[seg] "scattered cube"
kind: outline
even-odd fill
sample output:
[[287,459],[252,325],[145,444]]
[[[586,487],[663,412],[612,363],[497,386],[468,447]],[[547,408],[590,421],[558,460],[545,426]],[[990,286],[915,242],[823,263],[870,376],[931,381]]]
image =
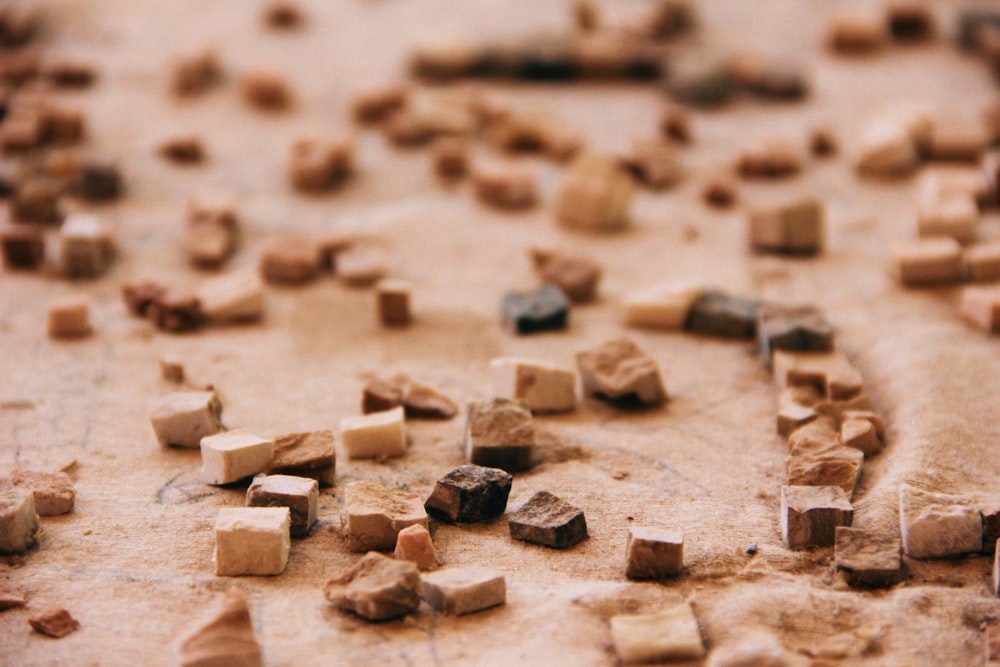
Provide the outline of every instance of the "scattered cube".
[[331,486],[335,483],[336,453],[334,435],[330,429],[281,435],[274,438],[274,456],[267,470],[267,474],[279,474],[300,476],[317,480],[321,486]]
[[168,292],[166,287],[154,281],[143,281],[143,282],[123,285],[122,290],[123,301],[131,314],[141,317],[146,317],[149,309],[152,304],[163,297]]
[[827,157],[835,155],[839,152],[839,143],[836,136],[831,129],[824,127],[818,127],[812,131],[809,141],[811,151],[814,156],[819,157]]
[[685,108],[677,105],[669,105],[663,109],[660,119],[660,130],[662,135],[675,141],[682,144],[687,144],[691,143],[693,134],[691,117]]
[[857,484],[860,478],[864,455],[861,451],[853,448],[840,446],[826,451],[807,454],[793,454],[786,458],[787,483],[792,486],[837,487],[843,491],[849,501],[852,497]]
[[299,190],[307,192],[319,192],[330,189],[344,181],[354,171],[354,145],[351,140],[343,138],[312,138],[299,140],[292,144],[288,168],[288,176],[292,185]]
[[216,544],[214,554],[216,576],[267,575],[277,575],[282,573],[286,567],[290,548],[290,510],[286,507],[223,507],[219,511],[214,528]]
[[220,422],[222,407],[220,400],[214,391],[180,391],[166,394],[159,399],[150,417],[153,429],[161,446],[169,445],[188,448],[199,448],[203,437],[218,433],[222,427]]
[[508,517],[511,538],[556,549],[565,549],[575,545],[588,537],[586,521],[582,510],[546,491],[540,491],[535,494],[519,509]]
[[79,629],[80,623],[70,615],[66,609],[60,606],[52,606],[34,614],[27,620],[34,630],[49,637],[61,638]]
[[991,144],[991,138],[986,126],[979,117],[942,116],[933,118],[927,149],[927,156],[936,160],[950,160],[976,162]]
[[239,221],[237,216],[235,198],[230,193],[220,192],[203,192],[189,200],[187,211],[187,217],[184,240],[184,247],[192,263],[196,266],[207,268],[214,268],[221,265],[232,256],[236,248],[239,236]]
[[15,608],[26,606],[27,600],[23,594],[15,589],[5,586],[0,587],[0,611]]
[[584,137],[567,123],[565,119],[547,111],[509,109],[502,116],[494,119],[489,125],[487,137],[495,147],[508,152],[540,152],[557,161],[565,161],[577,153],[584,143]]
[[75,499],[75,490],[71,479],[63,472],[48,473],[21,469],[11,472],[10,481],[13,487],[30,491],[33,495],[35,511],[41,516],[55,516],[69,513],[73,511]]
[[888,37],[886,25],[882,16],[876,10],[866,12],[844,13],[834,17],[827,26],[826,43],[832,51],[850,55],[865,54],[882,49],[886,44]]
[[705,58],[703,53],[696,56],[671,59],[669,79],[667,83],[667,91],[676,101],[697,107],[706,108],[717,107],[729,101],[736,91],[736,82],[729,64],[722,59],[714,57]]
[[246,507],[288,507],[290,511],[290,537],[301,538],[307,537],[317,517],[318,509],[318,482],[312,479],[287,475],[276,474],[257,476],[248,488],[246,496]]
[[467,143],[464,139],[453,137],[444,137],[435,142],[432,152],[432,158],[433,170],[438,177],[447,180],[460,178],[466,174],[469,160]]
[[264,471],[270,464],[273,458],[273,441],[260,437],[242,429],[236,429],[203,437],[200,442],[202,465],[201,471],[202,479],[209,484],[219,485],[228,484]]
[[890,586],[896,583],[902,577],[902,565],[900,555],[901,545],[897,536],[844,526],[838,526],[835,530],[835,561],[837,569],[847,572],[849,585],[866,588],[878,588]]
[[757,315],[760,305],[758,300],[746,297],[735,296],[715,290],[708,290],[699,295],[691,305],[684,325],[684,329],[698,334],[730,338],[753,339],[756,335]]
[[478,566],[450,568],[422,576],[422,595],[431,607],[446,614],[457,616],[477,612],[506,603],[505,578],[503,574],[494,570]]
[[490,362],[495,397],[523,401],[533,413],[556,412],[565,412],[574,410],[576,406],[576,389],[577,377],[574,370],[543,361],[512,357],[495,358]]
[[320,259],[318,247],[309,238],[291,235],[284,235],[270,238],[262,250],[259,267],[262,277],[268,282],[278,284],[301,284],[311,281],[315,276],[319,268]]
[[45,256],[45,241],[43,233],[34,226],[26,225],[5,225],[0,226],[0,250],[2,254],[4,266],[9,269],[34,269],[41,265]]
[[166,289],[161,294],[151,299],[146,310],[146,318],[161,330],[175,333],[194,330],[200,327],[204,320],[200,302],[194,293]]
[[402,84],[390,84],[371,87],[356,93],[351,102],[351,114],[356,121],[363,123],[372,123],[384,120],[387,116],[401,108],[405,105],[408,94],[408,88]]
[[519,209],[533,207],[539,198],[536,172],[529,166],[515,163],[478,161],[473,164],[470,175],[476,196],[481,202],[503,209]]
[[965,268],[962,258],[962,250],[960,244],[952,237],[938,236],[897,243],[893,248],[892,253],[898,277],[903,284],[909,286],[921,286],[942,284],[960,281],[964,278]]
[[988,241],[974,244],[966,248],[964,252],[964,261],[970,278],[975,281],[988,281],[1000,278],[1000,241]]
[[422,499],[416,494],[398,489],[391,489],[371,481],[356,481],[348,484],[345,489],[345,502],[342,523],[348,548],[352,551],[389,551],[395,549],[400,530],[415,524],[427,527],[428,520]]
[[659,405],[667,401],[667,394],[656,361],[628,338],[616,338],[607,341],[589,350],[578,352],[576,358],[584,393],[611,401],[651,406]]
[[837,526],[850,526],[853,519],[853,508],[842,488],[833,486],[783,486],[781,494],[781,528],[783,538],[788,548],[794,550],[835,545],[835,530]]
[[823,250],[825,235],[825,217],[823,205],[816,199],[803,199],[771,207],[754,209],[749,216],[750,244],[756,250],[798,255],[813,255]]
[[962,315],[966,320],[987,333],[1000,332],[1000,287],[993,285],[988,286],[971,286],[963,288],[961,295],[959,308]]
[[188,667],[226,664],[241,667],[262,667],[263,661],[261,648],[256,637],[245,594],[240,589],[230,589],[203,615],[185,628],[181,634],[171,642],[171,667]]
[[683,534],[679,531],[648,527],[634,527],[629,530],[626,546],[626,560],[625,575],[631,579],[661,579],[679,574],[683,567]]
[[470,464],[457,467],[435,483],[435,487],[424,506],[430,515],[450,523],[471,523],[487,520],[500,515],[505,511],[512,481],[512,476],[503,470]]
[[399,280],[382,279],[376,284],[376,299],[379,321],[385,326],[404,326],[410,324],[412,320],[410,301],[412,289],[410,283]]
[[692,305],[705,291],[703,286],[695,283],[675,281],[661,284],[625,295],[625,313],[624,322],[626,326],[679,331],[683,329]]
[[781,388],[806,385],[814,387],[822,392],[823,397],[829,400],[839,400],[853,398],[863,392],[863,378],[842,352],[837,351],[823,352],[806,352],[779,350],[773,353],[773,362],[774,377]]
[[610,621],[612,640],[617,657],[623,664],[689,660],[698,660],[704,657],[705,649],[696,618],[689,602],[682,602],[666,610],[650,614],[612,616]]
[[597,232],[619,232],[630,224],[630,209],[635,189],[629,177],[618,166],[615,159],[609,156],[590,154],[576,159],[568,168],[554,202],[554,211],[557,223],[570,230]]
[[895,119],[887,118],[880,118],[866,125],[861,134],[860,145],[855,162],[856,170],[863,175],[885,178],[898,177],[911,172],[919,162],[918,149],[910,132],[906,126]]
[[776,425],[778,434],[785,437],[789,436],[798,429],[816,419],[818,415],[815,405],[821,400],[820,394],[812,386],[790,386],[785,388],[779,397],[779,408],[776,420]]
[[660,138],[653,139],[639,139],[633,141],[631,151],[621,158],[621,165],[641,184],[656,190],[668,188],[676,184],[682,177],[683,171],[676,150],[671,142]]
[[556,285],[546,284],[534,290],[523,292],[509,292],[503,296],[502,311],[504,321],[518,334],[527,334],[545,331],[566,329],[569,311],[569,302],[561,290]]
[[363,389],[362,412],[366,414],[388,410],[401,405],[404,409],[405,417],[419,419],[450,419],[457,414],[458,409],[453,401],[434,387],[416,381],[404,375],[398,375],[390,379],[373,378]]
[[572,303],[585,303],[595,299],[602,272],[600,265],[586,257],[548,249],[534,248],[529,252],[537,275],[543,283],[552,284],[558,287]]
[[714,176],[705,182],[701,192],[702,199],[709,205],[720,208],[726,208],[732,205],[736,201],[738,194],[735,186],[731,179],[724,176]]
[[374,246],[362,246],[358,245],[345,250],[337,254],[336,265],[336,273],[338,278],[347,285],[354,287],[362,287],[372,285],[385,276],[388,271],[388,259],[384,250]]
[[417,610],[421,600],[421,581],[419,572],[412,562],[396,560],[375,552],[370,552],[354,565],[328,581],[324,587],[324,597],[338,608],[353,612],[369,621],[381,621],[406,615]]
[[220,83],[222,79],[222,69],[213,49],[203,49],[183,54],[174,59],[171,75],[171,91],[177,96],[190,96],[203,93]]
[[922,169],[917,180],[916,191],[918,203],[931,203],[957,196],[971,197],[976,204],[989,204],[995,196],[995,187],[991,186],[987,166],[949,165],[936,165]]
[[169,137],[163,140],[157,147],[158,154],[172,162],[184,165],[189,165],[203,162],[205,158],[205,151],[200,137],[195,134],[184,134]]
[[179,359],[172,355],[166,355],[158,358],[158,365],[161,377],[165,381],[177,384],[183,383],[185,379],[185,372],[183,364]]
[[86,337],[92,332],[89,319],[89,309],[90,301],[85,293],[62,296],[55,299],[49,304],[48,321],[48,334],[51,339],[70,339]]
[[488,467],[499,468],[508,472],[518,472],[531,468],[535,442],[534,428],[530,410],[523,402],[504,399],[495,399],[490,402],[469,404],[464,440],[465,449],[471,463]]
[[936,24],[935,17],[929,6],[924,2],[908,0],[895,0],[886,7],[886,18],[890,34],[895,41],[914,42],[922,41],[932,38],[936,32]]
[[288,109],[293,104],[293,96],[292,91],[284,75],[275,71],[261,70],[253,70],[244,73],[240,80],[240,87],[242,96],[246,103],[261,110],[270,111],[280,111]]
[[900,522],[903,546],[906,555],[917,559],[947,557],[981,551],[983,546],[983,529],[981,515],[969,498],[927,491],[903,483],[899,490]]
[[844,419],[840,427],[840,438],[843,445],[859,450],[866,456],[877,454],[883,447],[882,438],[879,432],[877,419],[881,421],[875,414],[871,412],[872,418],[867,418],[858,416]]
[[369,458],[381,459],[403,455],[406,451],[406,433],[403,407],[397,407],[392,409],[359,416],[344,417],[340,421],[341,436],[345,452],[350,459]]
[[107,269],[114,254],[115,243],[110,225],[96,216],[87,214],[74,214],[67,217],[59,232],[59,262],[62,273],[69,277],[85,277],[90,278],[102,275]]
[[264,295],[262,282],[258,274],[252,271],[242,270],[211,278],[202,283],[196,290],[196,296],[200,304],[200,311],[208,321],[218,323],[246,322],[260,319],[264,309]]
[[302,9],[300,5],[292,0],[270,0],[264,8],[261,15],[263,21],[267,26],[277,29],[292,29],[301,25],[304,21],[305,17]]
[[758,311],[757,336],[762,355],[770,362],[773,351],[777,349],[796,351],[832,351],[834,344],[834,331],[832,326],[818,308],[811,306],[782,306],[770,304],[762,304]]
[[115,199],[122,195],[124,187],[119,167],[115,164],[106,162],[90,162],[83,165],[80,171],[77,188],[81,197],[91,201],[105,201]]
[[403,529],[398,533],[396,545],[393,555],[396,560],[406,560],[414,563],[420,571],[425,571],[433,569],[438,566],[438,559],[428,529],[422,525],[415,524]]
[[976,202],[970,193],[952,193],[935,199],[918,201],[916,215],[919,238],[938,237],[950,237],[962,244],[968,244],[977,239],[980,216]]
[[[803,159],[800,149],[795,145],[787,141],[771,139],[744,151],[737,157],[736,171],[746,178],[779,178],[791,176],[801,171]],[[784,240],[790,230],[793,236],[798,236],[803,230],[798,229],[788,230],[788,225],[783,223],[781,230],[778,234],[780,239]],[[792,214],[797,218],[801,218],[803,210]],[[779,213],[779,217],[785,217],[788,213]],[[769,237],[766,231],[764,237]]]
[[22,489],[0,489],[0,554],[11,554],[23,552],[35,544],[35,537],[39,527],[39,521],[35,509],[33,493]]
[[[787,443],[789,451],[792,456],[809,456],[826,453],[837,449],[840,445],[838,438],[839,433],[836,420],[832,416],[821,414],[814,419],[795,430],[788,436]],[[822,404],[818,404],[817,412],[821,411]]]

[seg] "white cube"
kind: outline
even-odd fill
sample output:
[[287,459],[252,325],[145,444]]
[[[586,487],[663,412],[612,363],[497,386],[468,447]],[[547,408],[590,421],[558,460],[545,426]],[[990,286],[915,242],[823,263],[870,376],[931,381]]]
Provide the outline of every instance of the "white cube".
[[436,610],[455,615],[461,615],[476,612],[505,603],[505,579],[503,574],[494,570],[476,566],[450,568],[422,576],[422,596]]
[[341,418],[340,427],[343,445],[348,458],[354,459],[369,458],[386,458],[403,455],[406,450],[406,438],[404,410],[401,406],[388,410],[364,415]]
[[221,508],[214,527],[216,543],[214,555],[216,576],[261,575],[277,575],[283,572],[287,563],[290,546],[290,510],[286,507]]
[[511,357],[493,359],[490,364],[492,373],[495,397],[524,401],[533,412],[562,412],[571,411],[576,408],[577,396],[576,392],[577,378],[575,370],[542,361]]
[[201,443],[202,467],[202,477],[205,482],[211,484],[227,484],[264,471],[269,467],[274,455],[274,446],[271,440],[263,438],[241,429],[230,431],[202,438]]

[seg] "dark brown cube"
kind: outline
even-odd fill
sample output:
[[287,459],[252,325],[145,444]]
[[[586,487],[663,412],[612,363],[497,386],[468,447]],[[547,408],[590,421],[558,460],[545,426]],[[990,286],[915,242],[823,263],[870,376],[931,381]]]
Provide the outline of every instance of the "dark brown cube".
[[835,530],[835,559],[837,569],[847,572],[849,583],[854,587],[874,588],[891,586],[900,580],[902,573],[902,566],[900,554],[901,544],[897,535],[882,534],[846,526],[838,526]]
[[509,529],[512,538],[557,549],[564,549],[575,545],[588,537],[586,522],[583,511],[546,491],[540,491],[535,495],[509,518]]
[[475,465],[464,465],[454,469],[437,482],[434,489],[425,504],[425,508],[430,515],[451,523],[469,523],[483,521],[501,515],[505,511],[513,477],[503,470]]
[[9,269],[33,269],[38,267],[44,259],[45,251],[44,237],[41,231],[35,227],[22,225],[6,225],[0,228],[0,248],[2,252],[4,265]]

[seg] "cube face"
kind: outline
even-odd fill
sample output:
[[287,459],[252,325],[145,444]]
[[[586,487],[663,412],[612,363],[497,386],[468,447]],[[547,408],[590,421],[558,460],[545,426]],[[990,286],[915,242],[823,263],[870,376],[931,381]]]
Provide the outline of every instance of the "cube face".
[[850,527],[838,526],[835,535],[835,560],[837,569],[845,571],[852,586],[861,587],[884,587],[895,583],[902,577],[902,565],[900,557],[901,542],[893,535],[882,534]]
[[626,576],[631,579],[658,579],[674,576],[680,573],[683,567],[683,534],[678,531],[644,527],[630,528],[626,549]]
[[66,339],[81,338],[87,336],[91,331],[89,316],[89,299],[84,295],[70,295],[54,300],[50,305],[48,320],[48,333],[51,338],[58,339]]
[[628,295],[625,301],[625,326],[666,330],[679,330],[683,329],[692,305],[705,290],[703,286],[677,282],[654,286]]
[[218,433],[221,429],[220,417],[222,406],[215,392],[194,392],[184,391],[168,393],[160,398],[150,418],[155,434],[161,446],[170,445],[189,448],[199,448],[203,437]]
[[14,489],[7,491],[0,491],[0,553],[9,554],[20,553],[25,551],[35,543],[35,536],[39,526],[32,493],[27,491]]
[[268,575],[282,574],[286,566],[290,547],[290,513],[287,507],[253,507],[249,508],[224,508],[220,510],[215,526],[216,547],[214,556],[217,576]]
[[237,429],[230,431],[205,437],[201,439],[202,477],[208,484],[228,484],[266,470],[273,458],[274,447],[271,440],[260,437],[241,429]]
[[781,498],[782,535],[789,549],[802,549],[813,547],[833,546],[835,542],[835,530],[837,526],[849,526],[853,519],[853,508],[841,488],[829,486],[783,486]]
[[535,437],[531,412],[523,402],[503,399],[496,399],[490,402],[470,404],[464,437],[467,455],[473,464],[515,472],[529,469],[532,465]]
[[504,604],[506,600],[505,578],[502,573],[483,567],[473,566],[447,569],[422,576],[423,597],[435,610],[454,615],[462,615],[479,611]]
[[[853,493],[861,474],[864,456],[863,452],[849,447],[838,446],[826,451],[794,454],[786,459],[787,482],[790,486],[815,487],[839,487],[844,493],[848,500],[852,497]],[[834,431],[833,440],[837,437]]]
[[366,458],[385,458],[404,455],[406,451],[406,438],[404,410],[401,406],[392,409],[367,415],[342,418],[340,422],[341,435],[344,448],[349,458],[353,459]]
[[900,522],[904,552],[912,558],[936,558],[953,556],[981,551],[983,544],[983,534],[982,517],[969,498],[925,491],[904,483],[899,490]]
[[491,367],[495,395],[500,398],[524,401],[532,412],[565,412],[576,408],[576,374],[572,369],[564,368],[544,362],[510,357],[491,360]]
[[19,487],[32,493],[36,512],[41,516],[54,516],[68,513],[73,510],[75,499],[75,492],[71,479],[64,473],[46,473],[21,469],[15,471],[11,474],[10,481],[15,488]]
[[419,495],[397,489],[390,489],[374,482],[358,481],[349,483],[345,490],[345,503],[343,520],[344,534],[348,548],[353,551],[390,551],[394,549],[401,530],[412,525],[427,527],[427,514]]
[[290,536],[298,538],[307,537],[318,513],[318,484],[316,480],[286,475],[267,475],[255,478],[247,491],[246,502],[247,506],[260,507],[288,507],[291,513]]
[[425,504],[425,509],[435,517],[453,523],[466,523],[482,521],[501,515],[506,507],[512,481],[511,475],[500,469],[471,465],[465,465],[455,469],[437,482],[434,490]]
[[587,527],[583,511],[545,491],[537,493],[517,511],[509,516],[509,527],[511,538],[552,548],[561,549],[572,547],[588,537]]
[[611,634],[616,654],[623,663],[697,660],[704,656],[705,650],[696,619],[689,603],[683,602],[667,610],[653,614],[617,616],[611,618]]

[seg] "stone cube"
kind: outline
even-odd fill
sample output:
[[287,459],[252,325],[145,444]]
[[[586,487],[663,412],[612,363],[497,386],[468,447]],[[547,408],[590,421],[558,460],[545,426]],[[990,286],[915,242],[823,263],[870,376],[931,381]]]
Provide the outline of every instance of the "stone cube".
[[337,607],[352,612],[370,621],[381,621],[406,615],[417,610],[421,599],[421,578],[418,570],[412,562],[396,560],[375,552],[369,552],[353,566],[347,569],[328,581],[324,587],[324,597]]
[[780,350],[774,352],[772,359],[774,378],[782,389],[791,386],[809,385],[818,388],[827,400],[841,400],[855,397],[863,391],[863,378],[842,352],[837,351],[823,352],[801,352]]
[[534,429],[531,412],[523,402],[504,399],[496,399],[490,402],[469,404],[464,440],[466,452],[470,462],[478,465],[502,469],[508,472],[516,472],[526,470],[531,467],[535,441]]
[[683,329],[692,305],[706,289],[699,284],[687,282],[675,281],[652,286],[626,295],[624,323],[629,327],[645,328],[678,331]]
[[823,205],[817,199],[803,199],[771,207],[759,208],[751,212],[749,217],[750,243],[755,250],[797,255],[812,255],[822,251],[825,239],[825,217]]
[[781,496],[781,528],[783,538],[788,548],[793,550],[814,547],[833,546],[835,542],[835,530],[837,526],[849,526],[853,519],[853,508],[843,490],[834,486],[783,486]]
[[512,481],[511,475],[501,469],[470,465],[463,465],[451,471],[436,483],[435,487],[425,504],[425,508],[430,515],[450,523],[470,523],[486,520],[501,515],[505,511]]
[[990,281],[1000,278],[1000,241],[984,241],[965,248],[964,253],[964,260],[970,279],[976,281]]
[[987,286],[973,286],[965,287],[961,293],[959,309],[962,316],[969,322],[978,328],[988,333],[1000,332],[1000,287],[993,285]]
[[576,406],[576,391],[577,377],[574,370],[543,361],[514,357],[504,357],[491,360],[490,364],[493,380],[494,394],[498,398],[524,401],[532,412],[565,412],[574,410]]
[[407,281],[383,279],[376,284],[376,301],[379,321],[386,326],[404,326],[410,324],[412,320],[411,309],[411,286]]
[[477,612],[506,603],[505,577],[502,573],[488,568],[477,566],[466,566],[445,569],[422,576],[422,595],[431,607],[446,614],[457,616]]
[[203,437],[200,444],[202,463],[201,474],[205,483],[217,485],[228,484],[264,471],[270,464],[273,458],[273,441],[259,436],[242,429],[228,431]]
[[757,336],[761,353],[769,363],[774,350],[811,351],[832,351],[834,344],[834,329],[819,309],[813,306],[782,306],[770,304],[762,304],[758,312]]
[[923,286],[952,283],[963,279],[965,272],[961,245],[954,238],[947,236],[930,236],[914,240],[899,242],[892,247],[892,254],[895,264],[897,276],[902,284],[909,286]]
[[982,551],[983,546],[983,529],[981,514],[970,499],[965,497],[927,491],[904,483],[899,490],[900,524],[905,555],[918,559],[947,557]]
[[511,538],[556,549],[563,549],[571,547],[587,538],[587,527],[583,511],[552,494],[546,491],[540,491],[532,496],[522,507],[508,517]]
[[401,456],[406,453],[406,435],[404,410],[401,406],[392,409],[365,415],[345,417],[340,420],[340,428],[343,447],[349,459],[373,458],[380,459]]
[[267,474],[281,474],[312,478],[317,480],[321,486],[331,486],[335,483],[336,461],[336,454],[334,434],[330,429],[316,431],[293,433],[274,437],[274,456],[267,470]]
[[395,548],[400,530],[413,525],[427,527],[428,517],[421,498],[416,494],[399,489],[391,489],[374,482],[362,480],[349,483],[345,489],[345,502],[342,519],[343,531],[350,551],[390,551]]
[[0,554],[22,553],[35,544],[35,537],[39,527],[39,521],[35,509],[33,494],[25,489],[14,489],[0,490]]
[[90,299],[84,294],[73,294],[56,298],[50,302],[48,314],[48,334],[51,339],[73,339],[87,337],[91,332],[89,313]]
[[607,340],[593,348],[576,353],[576,360],[582,383],[584,393],[611,401],[649,406],[659,405],[667,401],[667,393],[656,361],[631,340],[625,337]]
[[536,289],[528,291],[514,291],[506,293],[502,300],[502,314],[504,322],[517,334],[526,334],[563,329],[567,327],[570,303],[563,292],[555,285],[545,284]]
[[680,531],[650,527],[636,527],[629,529],[626,547],[626,562],[625,575],[631,579],[659,579],[674,576],[680,573],[683,567],[683,535]]
[[667,609],[653,614],[624,615],[614,616],[610,619],[612,639],[616,655],[620,661],[627,664],[670,661],[697,660],[703,658],[706,652],[696,618],[689,602],[683,602]]
[[438,558],[430,534],[425,526],[418,524],[414,524],[403,529],[398,533],[396,545],[393,555],[397,560],[406,560],[414,563],[420,571],[433,570],[438,564]]
[[202,283],[196,291],[202,313],[208,321],[218,323],[243,322],[257,320],[264,314],[264,294],[261,279],[254,271],[236,271],[231,273],[212,278]]
[[761,304],[757,299],[732,295],[716,290],[708,290],[699,295],[691,305],[684,326],[685,330],[702,335],[741,339],[753,339],[756,335],[758,310]]
[[835,530],[835,561],[837,569],[845,571],[852,586],[873,588],[890,586],[900,580],[902,573],[902,565],[900,556],[901,544],[897,536],[844,526],[838,526]]
[[10,481],[12,486],[30,491],[34,498],[35,511],[41,516],[55,516],[72,512],[75,500],[75,490],[71,479],[63,472],[50,473],[19,469],[11,474]]
[[227,507],[219,510],[214,529],[216,542],[214,555],[216,576],[265,575],[280,575],[286,567],[290,548],[290,510],[286,507],[247,507],[237,508]]
[[218,433],[222,427],[220,420],[222,407],[218,397],[214,391],[180,391],[166,394],[159,399],[150,417],[152,427],[161,446],[169,445],[188,448],[199,448],[203,437]]
[[318,509],[318,481],[309,478],[277,474],[257,476],[247,490],[246,503],[247,507],[288,507],[290,511],[290,533],[292,537],[299,538],[307,537],[317,517]]

